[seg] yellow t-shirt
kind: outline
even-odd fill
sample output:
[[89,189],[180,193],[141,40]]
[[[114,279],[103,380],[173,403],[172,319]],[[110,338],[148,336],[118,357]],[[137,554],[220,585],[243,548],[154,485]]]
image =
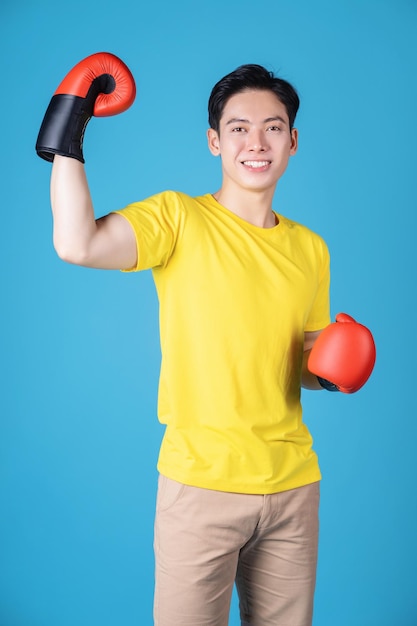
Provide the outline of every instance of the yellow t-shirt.
[[319,330],[329,324],[329,255],[324,241],[309,229],[282,216],[277,226],[267,229],[254,226],[223,207],[210,194],[194,198],[178,192],[167,191],[119,211],[130,223],[136,235],[138,252],[137,270],[152,268],[160,306],[160,335],[162,356],[158,402],[158,419],[166,426],[158,462],[158,470],[169,478],[190,485],[224,491],[258,494],[278,492],[308,484],[321,478],[317,457],[312,448],[312,438],[302,419],[300,388],[304,332]]

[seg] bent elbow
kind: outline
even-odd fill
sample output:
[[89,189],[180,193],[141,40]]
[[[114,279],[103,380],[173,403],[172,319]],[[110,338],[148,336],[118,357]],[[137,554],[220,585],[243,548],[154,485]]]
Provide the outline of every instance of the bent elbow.
[[63,261],[70,264],[84,266],[87,264],[87,253],[78,247],[72,246],[64,242],[54,239],[53,243],[55,251],[58,257]]

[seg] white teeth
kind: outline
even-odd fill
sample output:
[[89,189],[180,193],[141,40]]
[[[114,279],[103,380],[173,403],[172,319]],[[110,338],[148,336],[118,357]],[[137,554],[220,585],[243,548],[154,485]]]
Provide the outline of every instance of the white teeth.
[[244,161],[243,164],[250,167],[257,168],[265,167],[265,166],[269,165],[270,162],[268,161]]

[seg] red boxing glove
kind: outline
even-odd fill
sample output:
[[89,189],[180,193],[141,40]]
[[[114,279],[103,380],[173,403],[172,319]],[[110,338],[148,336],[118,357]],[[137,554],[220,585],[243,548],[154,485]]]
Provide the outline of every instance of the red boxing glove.
[[84,164],[82,147],[85,128],[92,116],[104,117],[121,113],[131,106],[136,96],[136,88],[134,79],[129,69],[119,58],[112,54],[103,52],[94,54],[81,61],[71,70],[60,84],[51,100],[43,120],[36,143],[36,150],[38,155],[48,161],[53,161],[55,154],[76,158]]
[[321,385],[328,390],[341,391],[345,393],[353,393],[357,391],[365,384],[372,372],[376,357],[376,350],[373,337],[369,329],[358,323],[350,316],[344,313],[339,313],[336,317],[336,322],[331,324],[323,330],[314,344],[309,357],[308,364],[308,370],[317,376]]

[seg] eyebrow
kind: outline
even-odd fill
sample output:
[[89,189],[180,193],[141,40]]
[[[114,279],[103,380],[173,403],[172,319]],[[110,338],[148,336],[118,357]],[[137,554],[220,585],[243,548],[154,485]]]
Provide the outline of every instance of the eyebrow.
[[[275,121],[280,121],[285,124],[289,122],[280,116],[274,116],[272,117],[266,118],[263,122],[263,123],[267,123]],[[241,118],[233,118],[226,122],[226,125],[237,123],[249,123],[251,122],[247,119]]]

